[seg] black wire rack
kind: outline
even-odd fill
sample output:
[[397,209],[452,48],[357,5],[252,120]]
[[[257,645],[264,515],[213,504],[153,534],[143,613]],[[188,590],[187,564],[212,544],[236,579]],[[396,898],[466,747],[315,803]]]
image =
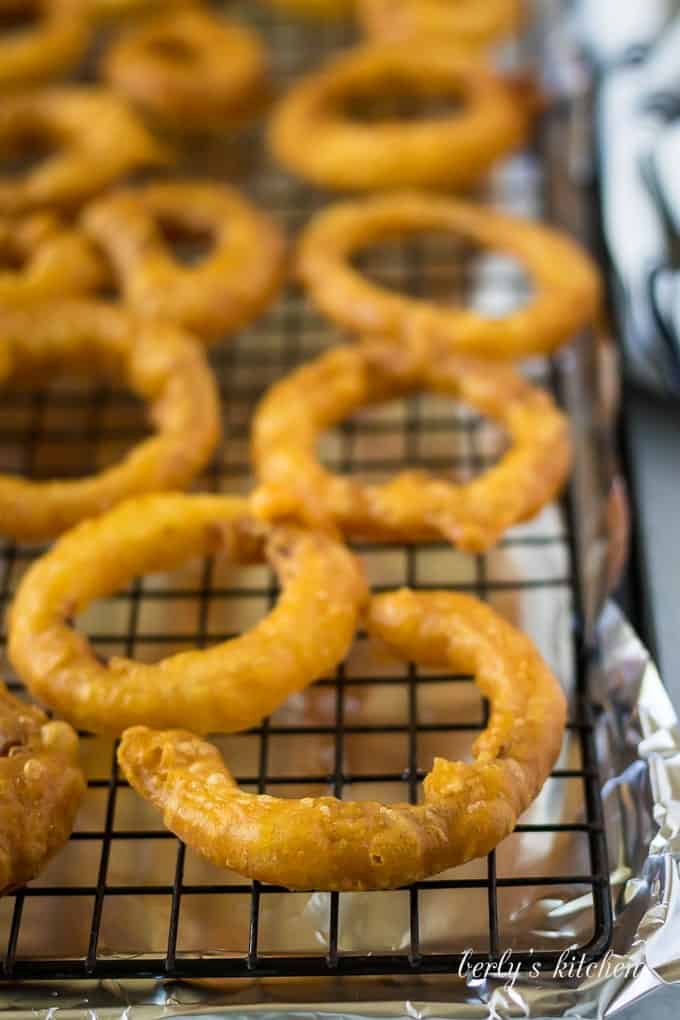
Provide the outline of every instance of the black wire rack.
[[[427,974],[456,972],[463,963],[498,963],[504,950],[512,948],[514,962],[553,968],[562,952],[594,961],[605,952],[611,936],[608,866],[584,650],[580,644],[580,591],[570,499],[514,531],[489,556],[467,557],[445,545],[357,545],[375,590],[443,588],[472,592],[506,612],[534,635],[574,694],[564,752],[541,797],[510,838],[487,858],[404,890],[387,893],[302,895],[247,880],[208,866],[166,830],[149,806],[136,797],[118,773],[113,742],[82,735],[89,791],[69,844],[35,883],[0,902],[3,977],[39,979]],[[245,789],[291,797],[318,794],[416,801],[434,753],[463,756],[487,720],[487,708],[468,677],[453,676],[381,659],[360,634],[353,653],[336,675],[322,680],[254,731],[217,740]],[[210,559],[165,576],[139,578],[127,590],[103,601],[80,620],[101,655],[123,654],[147,660],[226,639],[267,612],[277,596],[275,581],[264,567],[230,571]],[[65,382],[37,392],[8,392],[0,409],[0,468],[38,477],[86,473],[109,462],[145,432],[142,410],[130,396],[107,387]],[[422,396],[361,413],[326,438],[322,452],[327,463],[340,471],[381,478],[413,464],[470,477],[498,459],[503,440],[489,424],[450,402]],[[249,486],[248,431],[254,404],[270,383],[340,338],[293,285],[265,318],[212,356],[222,395],[225,442],[199,487],[233,493]],[[522,299],[526,285],[516,267],[434,237],[369,252],[363,267],[379,279],[415,293],[453,296],[453,290],[498,311]],[[192,156],[191,170],[222,175],[225,158],[256,199],[295,232],[322,200],[266,162],[257,138],[228,153],[217,151]],[[352,39],[347,26],[314,29],[271,18],[261,21],[283,80]],[[490,195],[506,208],[531,214],[544,211],[544,168],[539,155],[527,152],[494,174]],[[7,606],[24,568],[41,551],[6,543],[0,547],[0,600]],[[527,370],[549,386],[559,382],[560,366],[533,363]]]

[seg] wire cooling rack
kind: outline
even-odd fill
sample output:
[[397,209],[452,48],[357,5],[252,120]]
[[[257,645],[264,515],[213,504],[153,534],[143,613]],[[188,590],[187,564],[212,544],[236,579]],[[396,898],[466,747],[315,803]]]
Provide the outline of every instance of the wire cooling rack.
[[[402,586],[469,591],[491,602],[530,632],[574,695],[563,755],[537,802],[511,836],[489,857],[410,888],[387,893],[302,895],[244,879],[206,864],[163,828],[160,820],[119,776],[112,742],[83,735],[83,753],[89,778],[88,793],[70,843],[33,884],[0,902],[0,934],[5,978],[206,977],[452,973],[463,964],[495,962],[510,947],[514,961],[553,968],[563,950],[593,960],[604,953],[611,935],[608,870],[590,706],[585,695],[584,658],[578,641],[580,608],[570,500],[511,532],[489,556],[466,557],[442,543],[417,546],[358,544],[375,591]],[[434,753],[463,756],[487,720],[487,708],[470,679],[388,661],[361,636],[344,667],[289,703],[256,730],[218,740],[245,789],[293,797],[329,793],[352,799],[372,797],[415,802]],[[141,578],[79,619],[102,656],[121,654],[147,660],[226,639],[264,615],[276,599],[276,583],[264,567],[228,571],[219,561],[209,560],[162,576]],[[67,382],[39,392],[5,393],[0,411],[0,469],[38,477],[87,473],[113,460],[145,432],[142,408],[128,395],[106,387]],[[498,459],[503,441],[495,429],[454,403],[423,396],[363,412],[325,438],[321,453],[334,469],[379,479],[413,464],[470,477]],[[236,493],[248,489],[248,426],[256,400],[272,381],[341,338],[292,286],[265,318],[212,356],[221,389],[226,440],[199,487]],[[414,293],[463,298],[498,313],[525,297],[526,283],[513,263],[462,249],[440,236],[370,251],[363,267],[378,279]],[[227,158],[222,150],[191,155],[191,171],[224,175],[224,167],[291,231],[299,230],[321,199],[265,162],[258,139],[250,139]],[[283,81],[351,39],[349,28],[308,28],[269,18],[262,24]],[[542,160],[529,152],[514,159],[494,175],[489,194],[496,203],[529,216],[545,211]],[[39,551],[7,543],[1,547],[0,597],[6,606],[25,567]],[[550,386],[560,376],[558,367],[535,362],[527,370]]]

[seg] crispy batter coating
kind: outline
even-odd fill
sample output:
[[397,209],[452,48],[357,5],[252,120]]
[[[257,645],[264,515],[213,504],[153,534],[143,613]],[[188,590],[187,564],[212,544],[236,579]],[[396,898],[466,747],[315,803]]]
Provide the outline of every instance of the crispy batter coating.
[[23,885],[38,875],[49,859],[68,839],[85,787],[84,775],[78,765],[78,737],[69,725],[63,722],[50,722],[40,709],[19,700],[0,681],[0,895]]
[[489,852],[514,829],[518,818],[537,795],[559,755],[567,710],[562,689],[529,639],[487,606],[468,596],[446,592],[420,593],[404,590],[372,599],[367,623],[370,634],[386,641],[405,660],[472,674],[491,705],[490,724],[473,745],[473,764],[437,758],[424,783],[424,803],[419,805],[340,801],[332,797],[285,800],[240,792],[216,748],[185,731],[158,732],[140,726],[124,733],[118,755],[121,768],[135,790],[162,811],[165,825],[213,863],[258,880],[295,889],[348,890],[393,888],[416,882]]
[[193,5],[201,2],[201,0],[83,0],[89,13],[96,21],[103,22],[117,21],[128,18],[158,13],[179,7]]
[[[285,242],[277,226],[233,189],[225,185],[195,180],[152,184],[141,188],[115,192],[89,205],[83,215],[84,230],[103,249],[115,268],[127,304],[143,317],[165,317],[181,323],[206,339],[220,339],[246,325],[269,304],[283,280]],[[164,238],[163,228],[179,230],[180,235],[211,237],[213,249],[194,266],[179,263]]]
[[0,365],[0,383],[41,381],[65,374],[122,381],[149,405],[149,417],[156,434],[136,445],[121,461],[93,476],[72,480],[36,481],[0,474],[0,533],[21,540],[39,540],[53,537],[84,518],[103,511],[126,496],[186,486],[205,465],[214,450],[220,434],[219,403],[216,385],[199,344],[173,324],[139,321],[109,304],[73,300],[48,303],[43,309],[3,310],[0,316],[0,336],[3,344]]
[[[85,522],[66,535],[28,571],[21,583],[10,614],[9,653],[14,666],[36,696],[79,725],[95,732],[115,732],[142,722],[165,726],[185,725],[200,733],[247,729],[272,712],[290,694],[304,688],[340,663],[352,640],[367,590],[359,563],[345,547],[325,535],[288,527],[267,528],[251,520],[248,501],[223,496],[170,494],[126,501],[104,516]],[[102,664],[87,641],[66,622],[94,600],[120,589],[137,575],[168,569],[187,559],[221,552],[236,562],[268,562],[276,570],[283,589],[277,605],[268,616],[243,635],[210,648],[177,654],[153,665],[116,657]]]
[[[399,355],[390,343],[376,343],[334,348],[273,386],[261,401],[253,423],[252,454],[260,486],[252,498],[255,511],[268,519],[299,518],[320,527],[335,524],[345,535],[382,540],[411,541],[445,537],[467,552],[488,550],[509,527],[531,517],[559,492],[568,475],[571,458],[568,425],[548,394],[530,385],[512,367],[445,353],[423,359]],[[367,485],[353,477],[340,477],[324,469],[315,454],[319,434],[362,407],[422,390],[453,396],[495,420],[506,429],[512,446],[499,463],[472,481],[459,484],[421,470],[404,471],[383,485]]]
[[263,0],[268,5],[277,8],[283,12],[298,16],[313,18],[329,19],[342,17],[352,13],[356,0]]
[[[463,189],[476,182],[496,161],[525,142],[530,127],[532,108],[522,91],[478,60],[448,46],[417,47],[394,44],[372,44],[347,51],[295,84],[278,104],[270,125],[269,140],[273,153],[284,166],[320,187],[344,190],[377,190],[413,187]],[[451,96],[451,111],[408,121],[393,117],[362,122],[347,111],[346,104],[354,98],[384,94],[388,96],[406,94],[424,99]]]
[[[83,0],[3,0],[0,4],[0,90],[31,85],[61,76],[77,65],[86,50],[91,37],[91,32],[85,12]],[[24,16],[37,16],[37,24],[26,28],[22,27],[5,35],[3,31],[3,18],[20,18]]]
[[411,0],[358,0],[358,16],[360,24],[369,37],[377,40],[394,42],[435,41],[481,48],[515,31],[521,19],[522,0]]
[[55,215],[45,212],[18,218],[0,216],[0,323],[3,308],[28,307],[42,301],[91,292],[105,282],[106,270],[94,247],[80,231],[65,225]]
[[0,177],[0,214],[16,214],[54,206],[72,208],[136,169],[167,163],[170,155],[150,134],[124,100],[102,89],[94,88],[62,87],[5,96],[0,107],[0,148],[10,155],[22,156],[36,147],[49,149],[51,153],[21,175]]
[[113,45],[103,62],[103,74],[113,88],[123,94],[130,102],[176,130],[187,133],[224,126],[250,116],[260,108],[269,91],[267,80],[267,59],[264,47],[257,34],[245,26],[218,16],[205,9],[190,6],[163,13],[127,30]]
[[[410,192],[339,203],[322,211],[310,222],[300,241],[297,266],[300,276],[319,310],[343,326],[357,332],[389,336],[408,342],[444,342],[448,348],[482,357],[515,359],[554,350],[596,319],[601,303],[600,273],[588,255],[570,238],[546,226],[468,202]],[[441,305],[404,295],[374,283],[351,265],[351,258],[372,243],[429,231],[446,231],[517,259],[528,274],[533,293],[522,307],[501,318],[489,318],[469,308]]]

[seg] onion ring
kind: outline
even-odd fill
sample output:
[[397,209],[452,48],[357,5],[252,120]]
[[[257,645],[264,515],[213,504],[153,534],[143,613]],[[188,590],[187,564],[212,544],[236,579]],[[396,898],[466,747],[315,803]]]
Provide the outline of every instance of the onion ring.
[[[183,181],[151,184],[143,188],[110,194],[85,209],[83,227],[111,259],[124,293],[126,303],[137,313],[147,317],[159,316],[177,321],[207,339],[221,338],[247,324],[268,305],[283,280],[284,246],[282,235],[269,218],[255,208],[231,188],[210,182]],[[214,249],[196,265],[185,266],[175,259],[163,236],[162,226],[211,236]]]
[[[79,63],[90,41],[91,33],[81,0],[3,0],[0,4],[0,90],[33,84],[59,76],[69,71]],[[38,19],[37,25],[4,34],[2,30],[2,15],[21,18],[24,14],[35,14]]]
[[370,38],[386,42],[412,42],[416,40],[431,40],[480,48],[515,31],[521,19],[521,0],[462,0],[358,0],[358,16],[361,26]]
[[78,231],[63,225],[58,218],[49,213],[38,213],[19,220],[0,216],[0,309],[31,306],[37,302],[66,296],[86,294],[96,289],[106,280],[106,270],[90,242]]
[[[271,520],[294,517],[319,526],[335,525],[347,536],[384,540],[411,541],[444,537],[468,553],[487,550],[511,526],[531,517],[559,492],[568,474],[571,456],[567,422],[547,393],[532,386],[511,368],[440,352],[423,360],[396,358],[392,344],[377,344],[334,348],[273,386],[261,401],[253,423],[252,452],[260,487],[253,496],[254,511]],[[505,426],[513,445],[501,462],[471,482],[459,485],[421,470],[404,471],[385,484],[369,486],[355,479],[330,474],[318,461],[314,450],[320,433],[360,407],[406,395],[422,389],[457,397]]]
[[332,19],[347,16],[354,10],[355,0],[266,0],[267,4],[292,15],[310,18]]
[[[319,213],[308,226],[299,245],[298,271],[314,302],[324,313],[344,327],[358,332],[386,335],[408,341],[443,342],[452,349],[477,356],[514,359],[551,352],[596,319],[602,299],[599,272],[587,254],[570,238],[548,227],[467,202],[415,193],[402,193],[337,204]],[[524,307],[499,319],[488,318],[470,309],[438,306],[431,302],[410,298],[371,282],[349,264],[352,256],[373,242],[431,230],[442,230],[460,235],[493,250],[499,250],[517,259],[527,271],[535,292]]]
[[144,16],[148,14],[160,13],[169,9],[196,4],[200,0],[82,0],[86,3],[88,11],[97,21],[104,22],[126,19],[132,16]]
[[53,145],[57,151],[19,177],[0,177],[0,213],[16,214],[50,206],[75,206],[140,167],[168,163],[168,151],[154,140],[123,100],[102,89],[70,87],[4,96],[0,109],[0,147],[11,154],[35,143]]
[[211,862],[251,878],[298,890],[338,890],[389,889],[411,884],[488,853],[513,830],[518,818],[540,791],[560,752],[567,707],[561,687],[529,639],[486,605],[468,596],[446,592],[421,593],[404,590],[373,598],[368,617],[368,630],[408,661],[475,674],[478,685],[492,705],[489,726],[475,741],[473,764],[437,758],[424,783],[424,803],[420,805],[341,801],[330,796],[289,800],[240,792],[215,747],[184,731],[155,732],[142,726],[124,733],[117,757],[123,772],[135,790],[163,813],[164,825]]
[[49,859],[68,839],[85,787],[84,775],[78,765],[78,737],[68,724],[61,722],[50,722],[41,710],[18,699],[0,681],[0,894],[5,894],[23,885],[39,874]]
[[[132,724],[154,721],[159,726],[189,725],[197,732],[230,732],[254,726],[289,696],[338,666],[352,640],[367,590],[360,566],[349,551],[330,537],[290,527],[264,528],[251,519],[247,500],[222,496],[170,494],[125,501],[104,516],[80,524],[31,567],[20,584],[10,615],[9,653],[12,663],[37,697],[59,710],[73,722],[96,732],[118,733]],[[221,552],[239,562],[269,562],[279,574],[283,590],[277,606],[263,621],[239,637],[208,649],[179,653],[153,666],[117,657],[102,665],[87,642],[68,625],[67,618],[83,610],[92,600],[114,592],[139,575],[171,568],[186,559]]]
[[159,15],[131,28],[116,41],[106,57],[103,66],[104,76],[112,87],[145,112],[181,132],[193,132],[225,126],[225,122],[237,122],[253,114],[262,104],[267,92],[267,62],[264,48],[257,34],[245,26],[215,15],[200,8],[188,7]]
[[[531,105],[518,88],[479,61],[451,47],[416,47],[376,44],[359,47],[340,56],[294,85],[276,108],[269,129],[269,143],[274,154],[285,167],[321,187],[344,190],[378,190],[411,187],[461,189],[471,186],[499,159],[520,146],[527,138],[531,120]],[[342,110],[342,102],[357,94],[372,94],[384,85],[391,94],[401,82],[407,83],[409,95],[435,96],[444,91],[462,99],[462,109],[409,122],[393,118],[363,123]]]
[[208,461],[219,438],[219,402],[214,380],[199,344],[172,324],[157,322],[141,323],[112,306],[90,301],[49,302],[44,311],[4,312],[0,320],[2,344],[0,379],[42,380],[64,372],[97,378],[103,375],[125,383],[152,407],[150,416],[157,434],[139,443],[122,461],[90,477],[72,480],[36,481],[0,474],[0,533],[23,541],[48,539],[88,516],[99,513],[129,495],[182,487],[195,477]]

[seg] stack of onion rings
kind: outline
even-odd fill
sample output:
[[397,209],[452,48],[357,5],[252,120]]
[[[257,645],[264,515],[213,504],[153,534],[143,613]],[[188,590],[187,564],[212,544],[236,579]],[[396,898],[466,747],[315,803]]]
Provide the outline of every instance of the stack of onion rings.
[[417,805],[342,801],[328,796],[289,801],[240,791],[216,748],[185,731],[156,732],[139,726],[124,733],[118,755],[122,771],[135,790],[161,811],[167,827],[214,864],[258,880],[298,890],[338,890],[389,889],[411,884],[488,853],[512,832],[518,818],[538,794],[559,754],[567,712],[563,691],[529,639],[481,602],[468,596],[446,592],[418,593],[405,590],[372,599],[367,624],[370,634],[387,642],[404,660],[476,675],[477,684],[491,703],[490,723],[474,744],[472,764],[437,758],[424,783],[424,803]]
[[219,437],[219,406],[215,383],[199,344],[172,324],[139,322],[112,306],[94,302],[68,301],[50,303],[41,310],[4,312],[0,318],[0,381],[42,381],[67,372],[94,378],[108,377],[125,383],[151,406],[151,420],[157,434],[137,445],[122,461],[89,478],[59,481],[34,481],[7,475],[0,475],[0,533],[21,540],[40,540],[54,536],[84,518],[99,513],[129,495],[178,488],[188,484],[209,460]]
[[61,223],[59,219],[50,213],[37,213],[19,220],[0,216],[0,316],[3,308],[29,307],[35,303],[66,296],[85,294],[95,290],[106,280],[106,271],[94,248],[82,233]]
[[[55,78],[72,69],[80,60],[88,45],[91,33],[85,13],[82,0],[0,0],[0,90],[33,84]],[[38,19],[37,26],[6,35],[2,34],[2,15],[19,16],[35,14]]]
[[[185,180],[171,183],[155,183],[139,189],[112,193],[85,209],[83,227],[111,259],[128,306],[145,317],[159,316],[177,321],[206,339],[221,338],[248,323],[269,303],[282,281],[284,265],[284,241],[277,227],[233,189],[211,182]],[[162,234],[162,226],[212,236],[215,249],[196,265],[182,265],[173,255]]]
[[[287,698],[337,666],[349,648],[367,592],[359,563],[345,547],[325,535],[290,527],[264,528],[252,520],[246,500],[210,495],[162,495],[124,502],[104,516],[85,522],[64,537],[23,577],[11,611],[9,641],[11,661],[33,693],[77,724],[96,732],[115,732],[152,719],[160,726],[188,725],[197,732],[229,732],[254,726]],[[270,562],[284,587],[277,605],[267,617],[242,636],[207,649],[177,654],[154,666],[116,657],[103,665],[87,642],[68,625],[68,618],[83,610],[92,600],[114,592],[139,575],[169,569],[185,559],[222,552],[236,562]]]
[[101,89],[76,87],[44,90],[4,97],[0,109],[0,147],[8,152],[22,154],[27,142],[30,148],[35,142],[56,148],[56,152],[18,177],[0,177],[0,213],[16,214],[50,206],[73,207],[135,170],[145,166],[165,164],[169,157],[167,151],[155,141],[123,100]]
[[265,51],[257,35],[246,27],[216,16],[207,11],[190,6],[162,14],[131,28],[116,41],[104,61],[103,72],[110,85],[134,104],[163,123],[181,132],[194,132],[238,122],[257,111],[267,93],[267,63]]
[[516,29],[521,17],[521,0],[448,0],[358,0],[358,15],[360,23],[368,36],[379,41],[399,42],[432,41],[439,43],[445,42],[480,48],[511,33]]
[[[518,89],[480,62],[448,46],[363,45],[342,55],[294,85],[276,108],[270,127],[269,140],[273,152],[284,166],[320,187],[345,190],[379,190],[411,187],[459,189],[473,185],[497,160],[519,146],[527,139],[531,118],[531,106]],[[401,83],[406,83],[409,94],[426,97],[444,94],[461,99],[462,109],[409,122],[393,118],[367,123],[354,119],[343,110],[342,103],[357,95],[373,94],[384,87],[391,92]]]
[[[254,509],[269,520],[296,518],[318,526],[336,525],[345,535],[382,540],[412,541],[445,537],[467,552],[481,552],[492,546],[508,527],[528,519],[558,494],[568,475],[571,457],[567,422],[546,393],[533,387],[509,366],[479,361],[440,351],[423,359],[398,357],[391,343],[334,348],[272,387],[259,406],[253,424],[252,453],[261,488],[254,494]],[[371,486],[327,472],[316,459],[315,447],[321,432],[363,406],[409,394],[422,388],[461,399],[506,428],[513,446],[497,465],[469,483],[457,484],[420,470],[403,472],[386,484]]]
[[10,694],[4,684],[0,682],[0,894],[6,894],[36,877],[50,858],[68,839],[85,787],[84,776],[78,765],[78,737],[69,725],[63,722],[50,722],[40,709],[21,701]]
[[[545,226],[466,202],[415,193],[403,193],[338,204],[323,211],[309,224],[299,244],[298,271],[317,307],[341,325],[357,332],[382,334],[404,340],[443,342],[450,349],[483,357],[516,359],[530,355],[549,353],[597,318],[601,303],[600,275],[591,260],[571,239]],[[528,272],[534,292],[525,306],[500,319],[491,319],[467,308],[438,306],[433,303],[404,296],[371,282],[350,264],[351,257],[374,242],[432,230],[450,232],[516,258]]]

